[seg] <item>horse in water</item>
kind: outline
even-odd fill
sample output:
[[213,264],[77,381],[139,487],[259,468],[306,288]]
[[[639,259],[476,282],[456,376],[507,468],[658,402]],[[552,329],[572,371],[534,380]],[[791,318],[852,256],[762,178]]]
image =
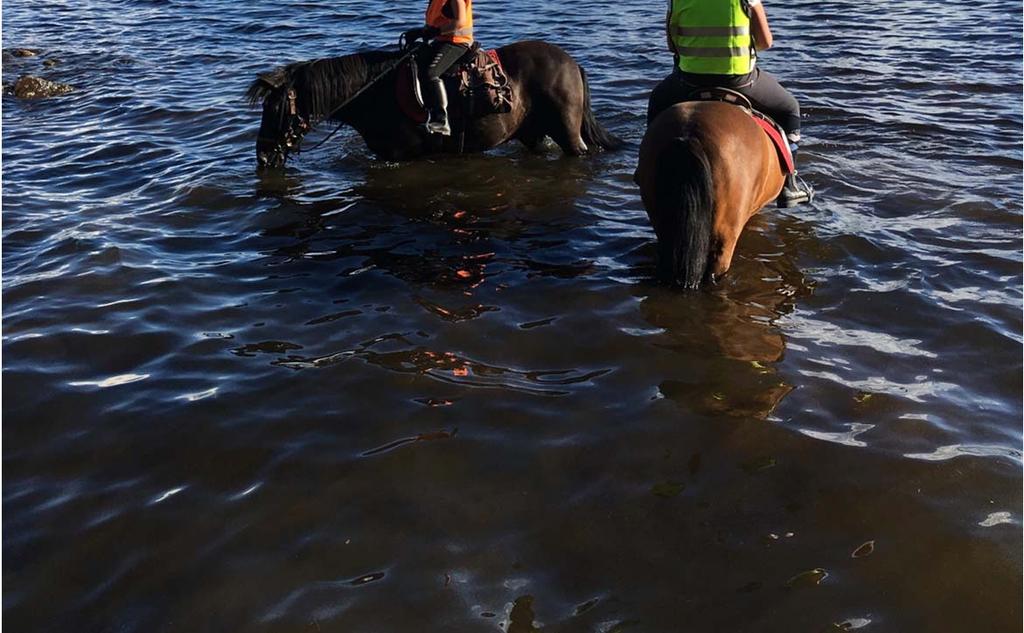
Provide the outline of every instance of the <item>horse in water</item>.
[[677,104],[663,111],[650,124],[641,144],[635,179],[641,190],[642,200],[658,239],[658,277],[668,283],[693,290],[714,281],[729,269],[740,233],[750,218],[767,203],[776,199],[782,189],[785,175],[776,146],[758,123],[742,108],[718,101],[692,101]]
[[591,111],[589,87],[584,70],[561,48],[541,41],[525,41],[495,49],[513,94],[511,111],[470,118],[452,117],[456,132],[450,137],[429,136],[403,109],[396,89],[400,63],[413,53],[409,51],[370,51],[345,56],[294,63],[257,77],[246,92],[251,105],[263,103],[263,115],[256,145],[257,163],[264,167],[282,167],[290,152],[297,151],[304,135],[318,123],[328,120],[354,127],[374,154],[385,160],[405,160],[432,153],[482,152],[514,138],[536,150],[546,135],[552,138],[567,155],[579,156],[600,148],[614,149],[622,143],[599,124]]

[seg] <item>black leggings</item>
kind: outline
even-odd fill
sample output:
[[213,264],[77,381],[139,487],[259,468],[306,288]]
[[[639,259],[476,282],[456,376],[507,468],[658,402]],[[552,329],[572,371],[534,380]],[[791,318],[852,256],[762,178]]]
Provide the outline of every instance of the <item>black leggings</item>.
[[431,43],[432,50],[434,54],[433,58],[426,71],[427,77],[430,81],[435,81],[439,80],[441,76],[467,52],[468,47],[464,45],[460,45],[442,41]]
[[792,143],[798,142],[800,137],[800,107],[798,102],[778,81],[773,75],[756,67],[751,74],[739,76],[701,75],[686,73],[676,70],[657,85],[651,94],[648,106],[648,124],[662,111],[686,99],[692,92],[702,87],[718,86],[734,90],[749,98],[755,108],[765,113],[781,125]]

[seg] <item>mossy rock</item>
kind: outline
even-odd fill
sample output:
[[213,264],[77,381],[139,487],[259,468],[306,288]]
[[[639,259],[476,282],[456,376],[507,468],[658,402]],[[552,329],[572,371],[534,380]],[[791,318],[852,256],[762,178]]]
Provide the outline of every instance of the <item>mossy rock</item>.
[[17,80],[14,85],[8,89],[10,93],[19,98],[26,99],[34,99],[50,97],[66,94],[74,90],[73,86],[56,82],[30,75],[24,75]]

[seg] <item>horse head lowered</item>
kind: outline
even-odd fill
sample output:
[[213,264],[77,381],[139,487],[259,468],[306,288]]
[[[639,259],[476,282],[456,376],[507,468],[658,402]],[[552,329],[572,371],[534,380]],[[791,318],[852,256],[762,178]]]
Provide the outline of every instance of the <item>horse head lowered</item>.
[[387,53],[364,53],[350,56],[293,63],[266,73],[259,74],[249,87],[246,95],[251,107],[262,102],[263,112],[256,144],[257,163],[261,167],[277,168],[283,166],[290,154],[298,152],[304,136],[324,119],[343,122],[345,106],[367,82],[369,76],[387,64],[394,55]]

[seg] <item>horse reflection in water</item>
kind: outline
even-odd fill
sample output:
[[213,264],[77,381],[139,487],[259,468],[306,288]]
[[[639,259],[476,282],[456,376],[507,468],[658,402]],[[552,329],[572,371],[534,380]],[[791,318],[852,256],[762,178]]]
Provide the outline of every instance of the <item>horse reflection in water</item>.
[[[367,258],[366,265],[391,272],[400,279],[418,284],[451,281],[460,286],[467,284],[468,276],[454,274],[465,266],[452,267],[466,255],[461,253],[453,258],[444,254],[450,245],[465,245],[490,238],[509,242],[540,237],[572,228],[581,221],[575,205],[593,181],[597,167],[587,161],[568,161],[518,153],[513,156],[482,155],[434,159],[444,163],[442,170],[420,162],[382,163],[349,156],[337,162],[339,168],[358,171],[346,179],[357,181],[351,188],[330,196],[305,199],[307,182],[272,172],[261,180],[257,195],[275,198],[280,204],[276,212],[289,220],[263,231],[269,237],[295,237],[296,241],[278,249],[276,255],[297,258],[312,250],[320,251],[315,242],[330,241],[331,259],[360,255]],[[395,238],[408,234],[423,238],[423,222],[427,222],[440,240],[429,256],[425,253],[402,255],[391,248]],[[346,235],[325,235],[330,217],[343,212],[349,219],[330,228]],[[486,251],[476,249],[470,270],[487,261]],[[420,222],[396,221],[394,215]],[[567,271],[561,277],[573,276]]]
[[317,271],[331,279],[367,274],[399,280],[407,287],[394,300],[409,300],[444,322],[465,322],[497,309],[489,293],[497,276],[522,270],[530,277],[544,276],[565,279],[591,273],[592,263],[584,260],[557,262],[535,255],[537,248],[516,243],[551,242],[552,236],[572,230],[582,221],[575,204],[593,181],[594,165],[585,161],[570,161],[517,153],[512,156],[483,156],[442,158],[444,169],[433,169],[421,162],[381,163],[351,155],[337,161],[336,167],[357,172],[347,178],[358,182],[349,189],[323,198],[307,192],[303,179],[287,179],[277,174],[267,176],[265,183],[281,186],[273,197],[281,204],[266,218],[275,224],[262,232],[268,238],[288,241],[271,252],[272,257],[287,260],[311,259],[323,264]]
[[531,154],[519,150],[503,154],[464,156],[439,156],[416,162],[387,163],[373,162],[368,165],[356,191],[366,199],[387,208],[418,216],[436,206],[448,203],[479,211],[564,211],[567,215],[573,212],[575,201],[582,196],[598,176],[600,168],[591,162],[567,160]]
[[669,341],[663,345],[685,357],[688,376],[684,379],[667,379],[658,386],[661,395],[704,414],[744,417],[767,418],[793,387],[779,376],[773,365],[782,358],[785,348],[784,335],[768,322],[770,310],[719,296],[701,297],[699,308],[693,309],[694,297],[687,297],[689,305],[681,306],[679,297],[659,292],[644,299],[641,309],[646,319],[655,326],[665,329]]
[[[657,345],[685,357],[685,363],[675,362],[676,367],[685,366],[685,372],[668,370],[671,375],[658,386],[660,394],[689,409],[708,415],[764,419],[770,417],[779,404],[794,388],[777,372],[776,365],[783,359],[786,349],[785,335],[775,323],[795,309],[797,299],[810,293],[808,282],[796,268],[794,247],[774,243],[779,239],[768,232],[753,230],[743,234],[751,252],[774,253],[753,258],[737,257],[735,263],[740,272],[722,290],[681,294],[673,289],[660,287],[649,290],[640,307],[646,321],[664,331],[665,340]],[[787,224],[796,220],[783,219]]]

